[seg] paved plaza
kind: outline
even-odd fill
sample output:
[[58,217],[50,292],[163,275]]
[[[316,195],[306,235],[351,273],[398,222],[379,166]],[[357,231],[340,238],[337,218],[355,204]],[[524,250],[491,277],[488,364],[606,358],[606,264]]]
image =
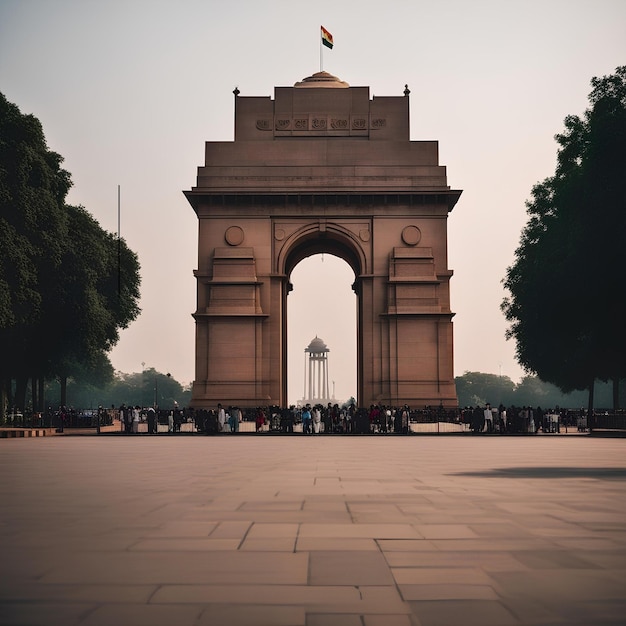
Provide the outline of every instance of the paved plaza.
[[0,440],[0,625],[23,626],[429,626],[598,625],[626,623],[626,439],[555,435],[510,437],[458,435],[364,436],[287,436],[245,435],[65,436]]

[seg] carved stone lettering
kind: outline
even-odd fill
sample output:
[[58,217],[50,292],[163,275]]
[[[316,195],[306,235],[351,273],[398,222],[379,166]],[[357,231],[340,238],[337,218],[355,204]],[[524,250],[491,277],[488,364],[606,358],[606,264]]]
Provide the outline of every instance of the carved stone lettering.
[[327,127],[327,122],[326,118],[313,118],[312,121],[312,128],[315,130],[325,130]]
[[331,119],[331,128],[339,130],[343,130],[348,128],[348,120],[344,118],[341,118],[337,119]]
[[384,118],[373,118],[372,121],[372,128],[382,128],[386,126],[386,119]]
[[256,128],[259,130],[268,131],[272,129],[271,122],[269,119],[258,119],[256,122]]

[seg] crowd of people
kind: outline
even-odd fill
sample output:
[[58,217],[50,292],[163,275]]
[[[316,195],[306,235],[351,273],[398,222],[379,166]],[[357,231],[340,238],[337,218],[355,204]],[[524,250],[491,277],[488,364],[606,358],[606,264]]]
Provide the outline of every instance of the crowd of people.
[[410,427],[411,411],[407,404],[402,407],[390,407],[374,404],[367,408],[358,407],[354,404],[345,406],[329,403],[325,406],[319,404],[313,405],[281,407],[274,406],[243,410],[238,407],[224,407],[219,403],[216,410],[195,410],[194,419],[198,429],[208,433],[238,432],[243,421],[254,421],[256,432],[269,431],[288,433],[300,432],[305,435],[328,434],[391,433],[409,433]]
[[579,430],[586,430],[586,420],[584,416],[584,411],[563,410],[558,408],[544,410],[539,406],[535,408],[528,406],[520,407],[512,406],[507,408],[501,404],[496,408],[487,403],[484,407],[479,406],[466,408],[461,411],[462,422],[467,425],[473,433],[496,433],[503,434],[549,432],[559,432],[561,427],[575,427]]
[[[171,410],[160,410],[122,405],[119,409],[119,416],[123,431],[127,433],[149,432],[157,434],[159,424],[167,426],[167,432],[173,433],[180,432],[183,424],[193,424],[193,431],[209,434],[237,433],[243,430],[250,432],[248,424],[253,423],[255,432],[301,433],[305,435],[334,434],[407,434],[411,432],[411,424],[445,422],[460,424],[466,430],[478,434],[506,434],[546,432],[558,432],[562,425],[581,426],[580,412],[524,407],[493,407],[489,404],[461,409],[446,409],[442,406],[413,410],[407,405],[396,407],[376,403],[367,407],[358,407],[354,404],[341,406],[336,403],[297,406],[293,405],[283,408],[276,406],[246,408],[218,403],[215,409],[182,409],[176,406]],[[142,422],[148,426],[139,429]]]

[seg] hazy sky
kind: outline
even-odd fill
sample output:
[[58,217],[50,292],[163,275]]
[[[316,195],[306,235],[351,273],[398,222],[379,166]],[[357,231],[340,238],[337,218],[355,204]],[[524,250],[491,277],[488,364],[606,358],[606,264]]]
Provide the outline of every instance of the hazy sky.
[[[196,285],[192,272],[197,267],[197,218],[181,192],[195,185],[196,168],[203,163],[205,141],[233,140],[233,88],[238,87],[242,96],[273,96],[275,86],[290,86],[319,69],[319,36],[321,23],[333,34],[335,46],[324,53],[324,69],[355,86],[370,86],[370,95],[397,96],[410,85],[411,140],[439,140],[440,163],[448,168],[448,184],[464,191],[448,222],[452,309],[454,313],[455,375],[469,370],[507,375],[517,381],[523,373],[514,359],[515,343],[505,340],[506,324],[499,307],[504,295],[501,282],[512,260],[526,219],[525,204],[533,185],[554,173],[556,146],[553,136],[562,130],[564,116],[585,111],[592,76],[607,75],[626,62],[626,4],[623,0],[423,1],[282,0],[122,1],[0,0],[0,90],[25,113],[32,113],[42,122],[49,148],[61,154],[74,182],[68,201],[85,206],[107,231],[117,233],[117,187],[121,185],[121,232],[130,247],[138,253],[142,269],[142,315],[122,335],[110,358],[117,371],[141,372],[142,362],[187,383],[194,379],[194,321]],[[355,393],[355,299],[349,287],[354,278],[347,266],[327,255],[301,263],[292,276],[295,288],[289,301],[289,400],[294,401],[303,394],[304,349],[316,334],[330,346],[330,375],[338,400]],[[303,295],[320,308],[296,309]]]

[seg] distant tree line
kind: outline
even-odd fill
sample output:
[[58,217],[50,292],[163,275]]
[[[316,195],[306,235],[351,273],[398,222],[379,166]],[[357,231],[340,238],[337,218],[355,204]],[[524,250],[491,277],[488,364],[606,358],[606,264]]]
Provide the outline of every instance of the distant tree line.
[[[507,376],[476,372],[466,372],[462,375],[455,378],[459,406],[463,408],[479,406],[483,407],[489,402],[493,407],[502,404],[507,407],[513,406],[520,407],[540,407],[544,409],[557,407],[575,409],[586,407],[588,398],[586,389],[565,393],[556,385],[542,381],[537,376],[531,375],[524,376],[518,384]],[[595,385],[596,408],[610,409],[613,405],[613,385],[599,380]],[[622,397],[622,405],[626,405]],[[622,389],[623,395],[626,390]]]
[[70,174],[61,167],[63,157],[48,149],[41,124],[34,116],[23,114],[0,93],[0,414],[8,405],[21,411],[29,404],[36,410],[43,410],[46,381],[58,380],[60,384],[60,402],[64,404],[67,380],[89,382],[114,377],[107,353],[118,341],[120,329],[127,327],[139,314],[138,304],[140,279],[138,258],[121,239],[105,231],[83,207],[65,204],[71,184]]
[[[135,373],[129,373],[115,372],[111,379],[102,381],[98,384],[72,380],[67,384],[67,405],[80,409],[95,409],[100,406],[104,408],[119,407],[123,404],[127,406],[153,407],[164,409],[172,409],[176,405],[182,408],[188,406],[191,398],[191,390],[190,385],[184,386],[167,373],[161,373],[152,367],[141,372]],[[51,381],[46,387],[46,397],[49,405],[54,408],[60,403],[60,387],[57,381]]]

